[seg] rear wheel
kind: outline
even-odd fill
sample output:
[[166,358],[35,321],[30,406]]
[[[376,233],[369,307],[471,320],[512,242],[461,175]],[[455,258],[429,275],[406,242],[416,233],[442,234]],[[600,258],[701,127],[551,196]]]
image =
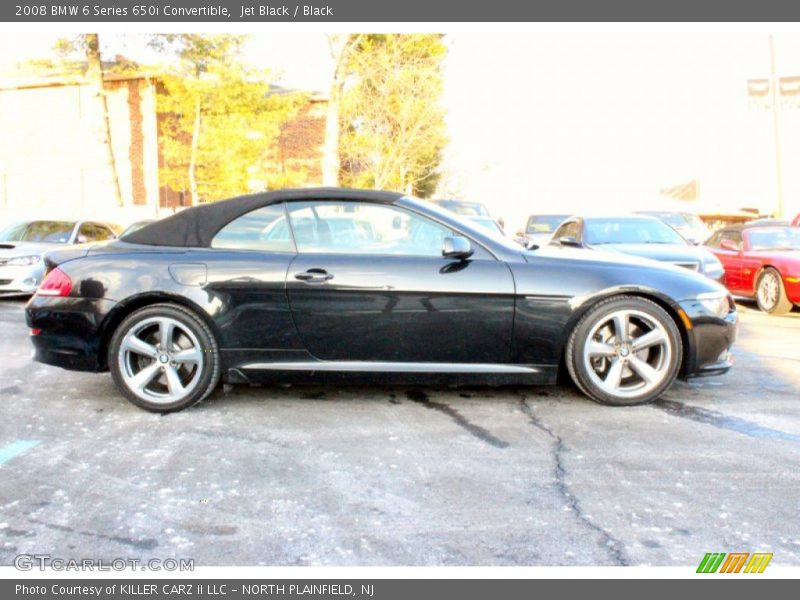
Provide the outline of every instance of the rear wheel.
[[587,312],[573,329],[566,349],[566,362],[572,379],[585,394],[597,402],[614,405],[635,405],[653,401],[671,386],[678,374],[682,357],[682,344],[679,330],[670,315],[655,303],[641,298],[618,296],[601,302]]
[[767,267],[761,274],[758,280],[756,298],[759,308],[764,312],[774,315],[784,315],[788,313],[792,310],[793,305],[787,297],[780,274],[775,268]]
[[138,310],[125,318],[112,336],[108,361],[115,384],[131,402],[147,410],[165,413],[184,409],[205,399],[217,385],[220,375],[220,361],[218,348],[213,333],[205,322],[190,310],[174,304],[158,304]]

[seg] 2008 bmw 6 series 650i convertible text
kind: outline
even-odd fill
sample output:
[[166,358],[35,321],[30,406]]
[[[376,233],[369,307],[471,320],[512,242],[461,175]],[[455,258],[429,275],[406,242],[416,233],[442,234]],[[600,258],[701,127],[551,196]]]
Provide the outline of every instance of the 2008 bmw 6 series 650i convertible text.
[[688,270],[634,257],[550,246],[532,251],[427,202],[393,193],[334,189],[308,189],[264,193],[191,208],[111,242],[48,254],[48,275],[25,310],[37,360],[69,369],[110,372],[119,388],[136,406],[163,413],[185,408],[206,398],[221,380],[230,383],[300,382],[334,378],[363,382],[377,379],[383,383],[552,384],[564,366],[578,387],[595,401],[626,406],[655,400],[676,378],[725,373],[730,368],[729,351],[736,335],[737,317],[732,299],[723,286]]

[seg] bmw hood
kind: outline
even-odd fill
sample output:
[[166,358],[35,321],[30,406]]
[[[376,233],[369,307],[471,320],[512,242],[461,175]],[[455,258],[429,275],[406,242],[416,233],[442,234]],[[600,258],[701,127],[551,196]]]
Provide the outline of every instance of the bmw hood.
[[705,263],[711,260],[709,251],[699,247],[674,244],[603,244],[592,247],[606,252],[616,252],[663,262],[671,263],[687,267],[694,265],[700,270]]
[[[529,262],[537,256],[580,261],[586,264],[594,263],[608,265],[608,264],[678,271],[688,274],[692,272],[702,273],[703,260],[697,248],[691,247],[685,247],[691,252],[686,254],[677,253],[669,254],[665,252],[659,255],[665,257],[658,259],[647,256],[625,252],[608,245],[597,246],[596,249],[574,248],[555,245],[547,245],[525,253]],[[698,269],[686,268],[687,263],[698,263]],[[635,245],[625,245],[626,248]],[[649,247],[654,245],[641,245]]]

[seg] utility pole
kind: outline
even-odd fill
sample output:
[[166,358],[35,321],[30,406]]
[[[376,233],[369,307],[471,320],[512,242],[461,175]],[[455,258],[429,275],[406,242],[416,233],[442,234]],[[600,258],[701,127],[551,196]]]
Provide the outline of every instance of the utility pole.
[[772,104],[774,148],[776,172],[776,218],[782,218],[784,210],[784,198],[782,168],[781,150],[780,141],[780,127],[778,98],[780,82],[776,74],[776,67],[774,41],[772,34],[769,37],[770,61],[770,88]]

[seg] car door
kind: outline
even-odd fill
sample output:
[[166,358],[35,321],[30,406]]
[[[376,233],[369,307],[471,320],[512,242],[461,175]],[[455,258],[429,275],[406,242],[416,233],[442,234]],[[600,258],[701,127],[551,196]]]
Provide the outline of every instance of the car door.
[[229,357],[233,354],[259,361],[286,358],[285,353],[303,352],[289,309],[285,290],[286,272],[295,255],[295,249],[283,204],[271,204],[251,211],[232,220],[214,236],[210,249],[197,251],[181,259],[191,266],[199,263],[206,271],[206,283],[204,290],[215,298],[216,311],[215,320],[222,336],[221,345]]
[[723,230],[719,238],[719,247],[714,248],[714,253],[721,261],[725,270],[725,285],[731,291],[742,291],[742,270],[743,266],[742,255],[742,237],[741,232],[734,230]]
[[741,279],[740,280],[740,288],[743,293],[751,294],[755,293],[757,283],[756,278],[760,272],[763,264],[763,258],[760,252],[752,251],[750,247],[749,240],[747,239],[748,233],[745,231],[742,237],[742,251],[739,255]]
[[361,361],[463,363],[501,363],[509,361],[514,309],[514,280],[507,266],[473,241],[474,255],[465,261],[442,257],[443,239],[452,233],[446,226],[421,215],[395,206],[368,202],[334,201],[289,202],[288,210],[298,252],[287,273],[286,288],[295,325],[305,348],[319,359],[331,361]]

